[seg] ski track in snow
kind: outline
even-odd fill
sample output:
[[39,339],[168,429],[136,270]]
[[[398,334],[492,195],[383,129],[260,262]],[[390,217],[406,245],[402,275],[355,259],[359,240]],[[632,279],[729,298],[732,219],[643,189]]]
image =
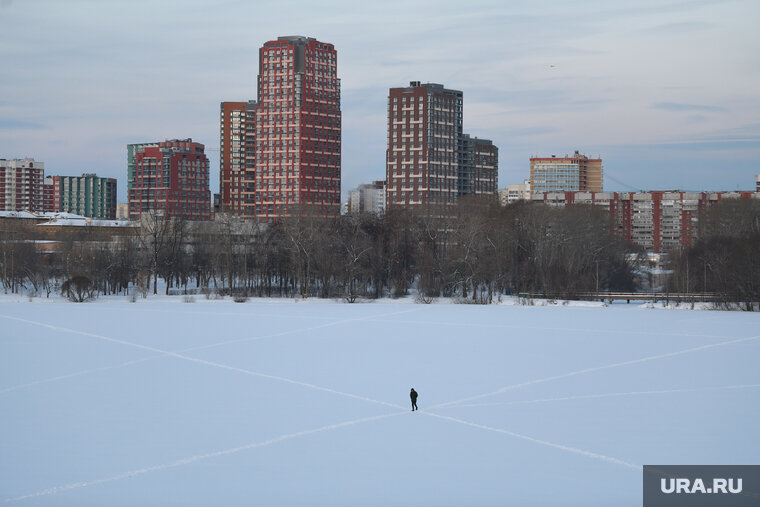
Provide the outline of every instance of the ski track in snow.
[[661,336],[664,334],[674,337],[725,339],[732,337],[727,335],[664,332],[658,331],[645,331],[618,329],[588,328],[555,327],[543,326],[533,326],[502,324],[482,324],[475,322],[468,321],[459,322],[408,320],[386,320],[375,317],[371,319],[367,319],[368,322],[403,324],[427,326],[437,325],[446,327],[459,326],[470,328],[476,327],[478,328],[508,330],[548,331],[559,332],[599,333],[607,335],[610,334],[633,335],[639,336],[644,335]]
[[[222,312],[200,311],[183,311],[164,309],[166,310],[152,309],[146,309],[138,307],[139,312],[160,313],[178,315],[186,315],[190,314],[195,315],[224,316],[239,317],[252,318],[250,317],[272,318],[272,314],[267,314],[248,312]],[[292,315],[288,314],[287,319],[301,319],[312,320],[316,319],[321,320],[331,320],[333,317],[317,315]]]
[[748,384],[744,385],[718,386],[711,387],[657,390],[593,394],[583,395],[577,395],[562,397],[502,402],[479,403],[467,404],[448,405],[444,407],[438,406],[442,408],[481,407],[489,406],[510,405],[529,404],[560,401],[565,401],[587,399],[593,399],[628,396],[697,392],[724,390],[735,390],[756,388],[760,388],[760,384]]
[[327,431],[405,414],[406,410],[402,412],[395,412],[372,417],[368,417],[283,435],[260,442],[205,454],[201,454],[162,464],[144,468],[96,480],[82,481],[67,485],[49,488],[33,493],[3,500],[3,503],[12,503],[32,498],[57,494],[63,492],[85,487],[97,485],[134,477],[148,473],[177,467],[216,457],[229,455],[256,448],[263,447],[288,440]]
[[63,332],[85,336],[123,345],[150,351],[162,356],[167,356],[195,363],[267,379],[274,380],[301,386],[311,389],[330,393],[350,398],[362,400],[399,409],[398,405],[332,389],[280,376],[266,374],[189,356],[178,353],[97,334],[60,327],[40,322],[0,314],[0,317],[36,325]]
[[[0,394],[2,394],[16,390],[90,374],[116,369],[163,357],[190,352],[225,346],[231,344],[281,337],[292,334],[297,334],[356,321],[368,320],[365,318],[357,318],[353,319],[344,319],[315,326],[290,330],[268,335],[231,340],[187,348],[176,351],[170,351],[114,365],[80,371],[9,387],[0,389]],[[48,324],[26,320],[15,317],[0,314],[0,318],[5,318],[57,329]],[[385,314],[383,316],[406,313],[421,310],[418,308]],[[87,336],[94,336],[79,331],[66,329],[67,332],[83,334]],[[130,344],[137,347],[137,344]]]
[[[200,461],[215,457],[224,456],[270,445],[295,438],[311,435],[330,430],[342,428],[354,425],[388,418],[408,413],[404,407],[403,411],[347,421],[317,428],[283,435],[259,442],[210,453],[196,455],[162,464],[135,470],[105,478],[80,482],[49,488],[25,495],[6,499],[2,503],[10,503],[43,496],[53,495],[72,490],[130,478],[149,473],[191,464]],[[589,458],[595,459],[641,471],[642,467],[613,457],[532,437],[511,431],[471,422],[456,418],[421,410],[422,414],[439,419],[470,427],[505,435]]]
[[[284,435],[260,442],[211,453],[198,455],[97,480],[79,482],[63,486],[50,488],[19,497],[4,499],[3,504],[36,497],[51,495],[70,490],[119,480],[192,463],[209,458],[231,454],[321,432],[385,418],[406,413],[406,408],[399,412],[349,421]],[[55,326],[41,322],[4,315],[0,317],[40,326],[59,331],[81,335],[154,352],[158,357],[167,356],[218,368],[297,385],[350,398],[357,399],[398,409],[399,405],[336,390],[283,377],[265,374],[188,356],[182,354],[96,334]],[[585,369],[503,387],[495,391],[437,405],[429,408],[447,407],[490,396],[521,387],[587,373],[676,356],[722,346],[755,340],[760,336],[737,339],[621,362]],[[452,417],[421,410],[423,414],[458,424],[506,435],[556,449],[626,467],[641,470],[641,466],[612,457],[536,438],[502,429],[467,421]],[[300,330],[301,332],[336,325],[340,323],[369,319],[356,318],[333,322]],[[213,346],[261,338],[261,337],[236,340],[192,348],[196,350]],[[718,389],[753,387],[757,385],[748,386],[726,386]],[[568,398],[599,397],[608,395],[588,395]],[[122,365],[148,360],[152,358],[143,358]],[[610,395],[629,395],[633,393],[612,393]],[[70,374],[58,378],[67,378],[78,374]],[[680,392],[685,390],[669,390],[663,392]],[[100,371],[114,367],[105,367],[94,371]],[[406,310],[395,314],[416,310]]]
[[75,372],[54,377],[35,381],[23,384],[12,386],[6,388],[0,389],[0,394],[44,384],[67,379],[85,375],[92,373],[96,373],[124,367],[164,356],[155,355],[148,357],[129,361],[116,365],[108,366]]
[[435,405],[429,408],[440,408],[452,405],[459,405],[463,403],[496,395],[511,390],[523,387],[552,381],[604,370],[662,359],[668,358],[700,351],[739,343],[752,341],[760,339],[760,335],[755,336],[731,340],[684,349],[677,351],[645,357],[637,359],[577,370],[563,374],[543,378],[505,386],[493,391]]
[[433,417],[476,428],[507,435],[516,438],[532,442],[541,445],[550,447],[591,458],[592,458],[638,470],[642,470],[642,466],[611,457],[596,453],[535,438],[514,432],[471,422],[456,418],[420,410],[421,413]]

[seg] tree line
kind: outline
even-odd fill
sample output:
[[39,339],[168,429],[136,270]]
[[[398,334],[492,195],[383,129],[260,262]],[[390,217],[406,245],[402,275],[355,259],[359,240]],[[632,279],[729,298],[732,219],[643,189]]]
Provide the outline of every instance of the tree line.
[[152,215],[144,216],[138,233],[106,237],[82,237],[81,233],[61,232],[52,253],[36,254],[35,231],[9,230],[10,225],[4,225],[0,256],[4,292],[26,290],[38,294],[62,290],[65,282],[81,276],[90,281],[95,294],[119,294],[135,288],[144,293],[159,291],[221,293],[240,297],[259,296],[343,298],[350,302],[360,298],[400,297],[413,293],[426,302],[438,297],[456,297],[485,304],[505,293],[549,293],[568,298],[579,292],[598,290],[634,290],[634,272],[625,255],[631,248],[614,238],[608,214],[589,205],[558,208],[524,202],[504,207],[490,199],[462,198],[456,205],[436,213],[393,209],[383,215],[350,215],[326,220],[304,210],[290,218],[267,226],[220,213],[213,222],[191,222]]
[[[426,303],[437,297],[452,297],[471,302],[488,303],[505,294],[542,294],[569,300],[580,293],[636,290],[638,264],[632,260],[637,249],[615,237],[615,225],[606,211],[590,205],[556,207],[522,201],[505,207],[489,199],[464,197],[452,206],[436,213],[391,209],[383,215],[349,215],[325,220],[303,209],[291,218],[267,225],[220,213],[213,222],[191,222],[146,214],[135,233],[110,234],[78,231],[59,232],[49,253],[40,253],[39,235],[33,229],[4,221],[0,237],[0,275],[4,291],[48,295],[58,291],[76,300],[100,294],[196,293],[228,295],[243,299],[250,297],[306,297],[339,298],[352,302],[359,298],[399,297],[413,294]],[[760,301],[760,202],[740,200],[713,205],[700,216],[694,246],[671,253],[672,271],[666,289],[680,293],[703,292],[719,293],[724,301],[742,303],[747,310]]]
[[674,292],[688,293],[701,292],[717,295],[716,305],[729,309],[737,307],[750,311],[760,311],[760,199],[726,199],[702,211],[698,220],[696,240],[691,247],[672,253],[673,272],[669,280],[669,289]]

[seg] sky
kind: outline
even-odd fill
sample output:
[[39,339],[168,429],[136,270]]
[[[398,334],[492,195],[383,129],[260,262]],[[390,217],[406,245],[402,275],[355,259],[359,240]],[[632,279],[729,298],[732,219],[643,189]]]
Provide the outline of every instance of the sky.
[[126,202],[126,144],[189,137],[204,144],[211,163],[210,182],[212,193],[219,188],[219,102],[255,99],[259,46],[282,35],[305,35],[336,45],[342,96],[342,187],[344,198],[352,187],[385,177],[386,113],[388,88],[406,86],[412,81],[439,83],[464,92],[464,132],[491,140],[499,147],[499,189],[529,178],[529,157],[582,153],[603,158],[605,191],[665,190],[753,190],[755,175],[760,173],[760,36],[760,3],[755,0],[589,0],[413,1],[385,0],[381,2],[269,0],[243,1],[0,0],[0,159],[32,157],[45,163],[45,175],[78,175],[85,172],[118,179],[119,201]]

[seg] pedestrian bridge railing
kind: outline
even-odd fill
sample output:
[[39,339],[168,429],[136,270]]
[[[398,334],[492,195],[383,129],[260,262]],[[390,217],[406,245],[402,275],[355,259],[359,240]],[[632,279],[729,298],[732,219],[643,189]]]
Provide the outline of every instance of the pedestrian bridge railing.
[[720,295],[713,293],[683,293],[661,292],[612,292],[600,291],[598,292],[581,292],[570,295],[566,294],[552,293],[520,293],[518,297],[526,299],[580,300],[587,300],[609,302],[624,300],[629,303],[632,301],[647,301],[658,302],[662,301],[685,302],[714,302],[721,301]]

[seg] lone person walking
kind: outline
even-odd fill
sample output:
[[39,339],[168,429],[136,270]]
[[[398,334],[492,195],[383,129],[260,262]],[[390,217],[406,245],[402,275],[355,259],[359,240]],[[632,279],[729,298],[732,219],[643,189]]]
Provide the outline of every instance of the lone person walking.
[[418,393],[413,389],[415,388],[411,388],[410,395],[412,407],[412,411],[418,410],[417,403]]

